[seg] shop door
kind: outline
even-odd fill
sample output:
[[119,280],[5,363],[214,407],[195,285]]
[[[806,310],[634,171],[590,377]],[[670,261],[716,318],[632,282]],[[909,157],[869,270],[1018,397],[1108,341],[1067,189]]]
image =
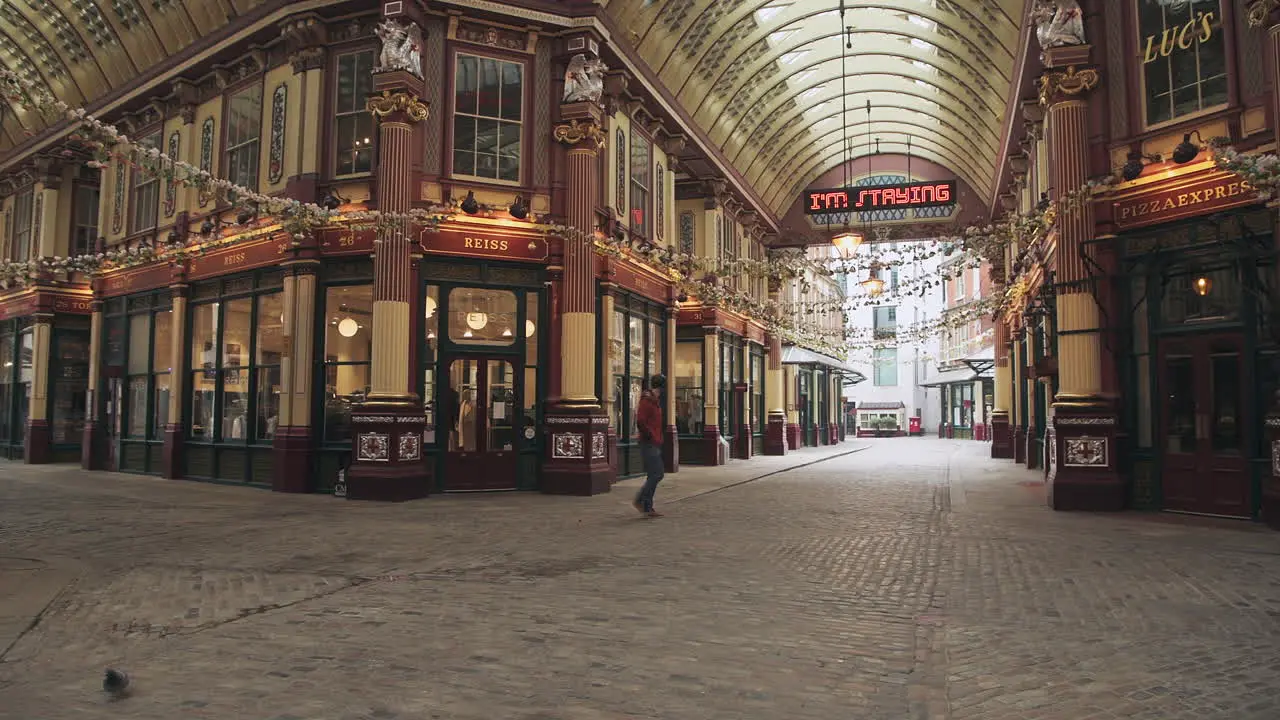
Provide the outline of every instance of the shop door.
[[1242,342],[1239,336],[1215,335],[1165,340],[1160,345],[1160,386],[1164,508],[1168,510],[1247,518],[1251,513],[1251,485],[1245,451],[1246,422],[1242,377]]
[[446,359],[446,379],[444,405],[450,411],[443,483],[445,491],[478,491],[513,490],[518,487],[518,456],[521,428],[516,427],[524,415],[519,411],[520,383],[510,358],[466,355]]
[[119,448],[119,439],[122,433],[122,417],[121,412],[123,400],[123,383],[122,379],[114,377],[105,378],[106,392],[104,407],[105,429],[105,450],[104,469],[110,471],[117,471],[119,468],[117,460]]

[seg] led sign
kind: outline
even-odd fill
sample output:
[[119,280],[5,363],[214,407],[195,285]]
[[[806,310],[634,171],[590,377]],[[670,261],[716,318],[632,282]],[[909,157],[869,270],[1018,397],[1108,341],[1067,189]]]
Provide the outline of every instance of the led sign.
[[955,181],[943,181],[884,185],[878,186],[805,191],[804,196],[805,214],[810,215],[849,212],[862,212],[888,208],[901,209],[934,207],[947,205],[955,203]]

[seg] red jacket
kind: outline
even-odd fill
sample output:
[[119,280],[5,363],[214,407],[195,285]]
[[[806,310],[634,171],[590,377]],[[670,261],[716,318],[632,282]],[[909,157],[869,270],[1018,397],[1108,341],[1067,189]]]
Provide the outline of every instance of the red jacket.
[[663,445],[663,423],[662,410],[658,402],[647,392],[641,396],[636,412],[636,422],[640,441],[657,446]]

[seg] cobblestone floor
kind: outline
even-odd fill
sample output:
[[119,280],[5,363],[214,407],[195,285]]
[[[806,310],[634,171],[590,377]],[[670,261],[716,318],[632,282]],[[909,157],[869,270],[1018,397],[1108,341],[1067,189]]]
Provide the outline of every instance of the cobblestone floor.
[[[1036,475],[986,458],[990,446],[972,442],[906,438],[866,441],[867,449],[748,482],[755,471],[746,463],[673,475],[666,519],[639,520],[626,504],[636,480],[595,499],[525,494],[439,497],[392,506],[47,467],[0,466],[0,633],[0,718],[29,720],[86,718],[288,720],[422,719],[493,720],[736,720],[1197,718],[1276,720],[1280,715],[1280,536],[1256,526],[1159,515],[1060,514],[1046,510]],[[133,697],[109,702],[98,689],[103,666],[125,667],[136,680]],[[785,468],[780,459],[764,459],[759,474]],[[789,455],[789,464],[811,463],[819,453]]]

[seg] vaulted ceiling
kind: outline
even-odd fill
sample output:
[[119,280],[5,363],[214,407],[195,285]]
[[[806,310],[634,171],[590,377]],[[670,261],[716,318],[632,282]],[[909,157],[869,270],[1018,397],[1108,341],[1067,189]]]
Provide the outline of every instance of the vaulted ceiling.
[[608,0],[607,10],[638,52],[769,207],[781,217],[804,187],[843,161],[874,153],[911,153],[943,165],[985,197],[991,193],[1025,0],[846,0],[842,23],[839,0]]
[[[116,89],[208,33],[220,28],[265,0],[0,0],[0,64],[49,90],[73,107],[84,105]],[[40,119],[30,113],[12,112],[0,103],[0,152],[22,141],[25,133],[41,130]]]

